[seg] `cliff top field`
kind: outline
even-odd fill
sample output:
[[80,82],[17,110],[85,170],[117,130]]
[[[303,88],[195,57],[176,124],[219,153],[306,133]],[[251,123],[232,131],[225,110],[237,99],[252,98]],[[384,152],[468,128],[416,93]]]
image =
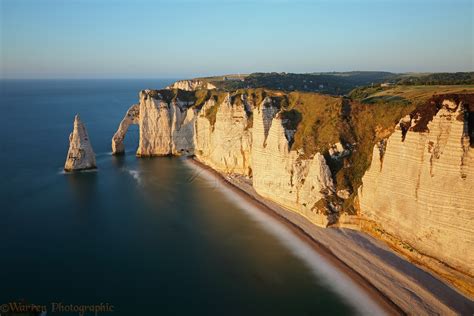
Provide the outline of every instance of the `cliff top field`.
[[378,86],[379,87],[367,87],[357,88],[350,92],[349,97],[360,100],[364,103],[373,103],[378,100],[383,101],[401,101],[405,100],[411,102],[425,101],[434,95],[447,94],[459,94],[472,93],[474,90],[474,84],[468,85],[396,85],[392,87],[386,88]]

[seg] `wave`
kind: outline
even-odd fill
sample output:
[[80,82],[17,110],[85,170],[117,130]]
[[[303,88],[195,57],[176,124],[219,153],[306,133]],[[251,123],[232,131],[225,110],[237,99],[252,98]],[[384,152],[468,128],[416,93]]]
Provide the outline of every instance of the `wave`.
[[140,186],[142,183],[142,179],[139,171],[138,170],[124,169],[124,170],[132,176],[132,178],[136,180],[136,181]]

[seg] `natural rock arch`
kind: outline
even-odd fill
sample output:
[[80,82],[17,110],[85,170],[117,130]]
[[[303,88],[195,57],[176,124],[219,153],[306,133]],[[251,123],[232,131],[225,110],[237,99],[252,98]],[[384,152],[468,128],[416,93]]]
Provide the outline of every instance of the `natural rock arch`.
[[130,125],[135,124],[139,124],[139,120],[140,104],[135,104],[129,108],[125,116],[120,123],[118,129],[114,135],[112,139],[112,154],[116,155],[117,154],[124,154],[124,146],[123,142],[126,134]]

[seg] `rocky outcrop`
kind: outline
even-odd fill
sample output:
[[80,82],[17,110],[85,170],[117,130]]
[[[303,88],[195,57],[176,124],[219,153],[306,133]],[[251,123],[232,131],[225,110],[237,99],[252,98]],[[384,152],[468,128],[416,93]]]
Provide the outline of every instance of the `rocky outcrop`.
[[75,115],[74,124],[73,130],[69,137],[69,143],[70,143],[68,152],[64,168],[65,171],[76,171],[90,169],[95,169],[96,165],[95,154],[92,148],[88,135],[87,131],[84,125],[80,119],[79,115]]
[[438,98],[424,109],[402,119],[395,131],[386,141],[374,147],[371,165],[363,178],[363,184],[359,189],[360,210],[362,218],[367,219],[380,234],[390,236],[395,247],[408,249],[408,254],[421,254],[441,262],[438,272],[451,275],[456,271],[464,274],[471,278],[474,274],[474,224],[474,150],[470,143],[469,110],[462,100],[454,101],[449,98]]
[[125,115],[112,139],[112,154],[120,154],[124,152],[124,148],[123,141],[130,125],[138,123],[140,132],[139,145],[137,151],[137,156],[160,156],[172,154],[194,154],[194,145],[193,141],[195,114],[195,110],[187,107],[187,103],[179,100],[168,102],[162,99],[153,97],[149,95],[149,91],[141,91],[139,96],[140,102],[132,106]]
[[124,153],[124,146],[123,142],[126,134],[130,125],[139,123],[139,112],[140,104],[135,104],[131,107],[130,107],[125,116],[121,122],[117,130],[112,139],[112,154],[120,154]]
[[201,80],[180,80],[167,87],[167,89],[179,89],[187,91],[194,91],[200,89],[216,89],[216,86],[208,82]]

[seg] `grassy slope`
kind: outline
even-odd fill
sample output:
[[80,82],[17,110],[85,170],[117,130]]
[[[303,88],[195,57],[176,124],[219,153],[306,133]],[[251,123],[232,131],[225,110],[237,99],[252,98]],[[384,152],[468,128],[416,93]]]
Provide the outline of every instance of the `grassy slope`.
[[358,71],[360,72],[352,72],[338,73],[334,72],[324,73],[308,73],[304,74],[288,73],[254,73],[247,75],[231,75],[200,78],[196,78],[213,84],[219,89],[230,91],[234,91],[238,89],[247,89],[262,88],[289,91],[298,91],[319,92],[337,95],[346,94],[354,88],[358,86],[363,86],[395,79],[398,75],[387,72]]
[[461,85],[474,84],[474,72],[458,72],[454,73],[438,73],[416,74],[403,74],[398,77],[397,84],[402,85],[441,85],[445,84],[454,85]]
[[457,94],[474,93],[474,85],[434,85],[412,86],[406,86],[397,86],[387,89],[376,92],[370,97],[380,97],[395,96],[403,98],[408,100],[417,102],[421,101],[425,101],[434,95],[441,94]]

